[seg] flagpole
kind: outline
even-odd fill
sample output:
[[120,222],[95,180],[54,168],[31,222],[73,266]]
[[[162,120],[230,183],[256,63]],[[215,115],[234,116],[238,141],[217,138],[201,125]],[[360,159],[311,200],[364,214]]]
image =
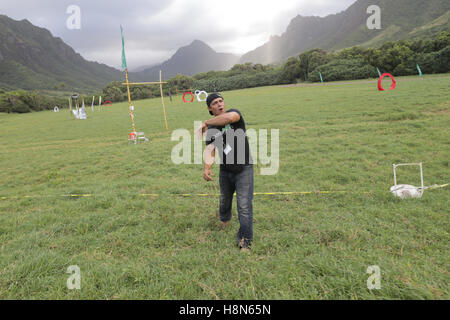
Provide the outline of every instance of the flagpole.
[[132,125],[132,132],[136,132],[135,127],[134,116],[132,108],[131,100],[129,83],[128,74],[128,70],[126,67],[125,72],[125,74],[127,90],[129,106],[129,114],[131,119]]
[[165,122],[165,126],[166,130],[168,130],[168,126],[167,121],[165,107],[163,94],[162,83],[162,73],[161,69],[159,74],[160,86],[160,92],[162,101],[164,117]]

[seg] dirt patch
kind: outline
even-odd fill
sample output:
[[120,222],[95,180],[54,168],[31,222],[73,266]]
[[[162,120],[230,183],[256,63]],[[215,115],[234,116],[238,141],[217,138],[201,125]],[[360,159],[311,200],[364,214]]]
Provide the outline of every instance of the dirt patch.
[[450,108],[445,108],[447,109],[442,109],[432,110],[424,111],[423,113],[427,115],[450,115]]

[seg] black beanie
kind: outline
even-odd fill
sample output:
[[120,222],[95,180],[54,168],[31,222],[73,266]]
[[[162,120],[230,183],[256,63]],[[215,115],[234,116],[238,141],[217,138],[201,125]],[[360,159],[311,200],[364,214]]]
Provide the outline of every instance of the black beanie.
[[223,100],[223,97],[218,93],[213,93],[209,95],[208,96],[206,102],[207,106],[209,107],[212,101],[218,98],[222,98]]

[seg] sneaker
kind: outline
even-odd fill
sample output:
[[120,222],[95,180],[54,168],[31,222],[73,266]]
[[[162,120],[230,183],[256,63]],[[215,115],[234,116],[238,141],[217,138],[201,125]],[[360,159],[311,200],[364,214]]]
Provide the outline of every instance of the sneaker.
[[251,246],[251,241],[247,239],[243,238],[239,241],[238,246],[241,252],[250,252]]

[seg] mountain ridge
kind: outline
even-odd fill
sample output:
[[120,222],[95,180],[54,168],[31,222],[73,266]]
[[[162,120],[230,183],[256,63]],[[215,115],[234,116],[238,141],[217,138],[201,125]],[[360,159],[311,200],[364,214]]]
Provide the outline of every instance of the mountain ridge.
[[167,79],[180,74],[191,76],[201,72],[213,71],[222,71],[227,70],[237,63],[240,57],[236,55],[227,53],[221,53],[214,51],[211,47],[201,40],[195,39],[189,45],[181,47],[167,60],[160,64],[144,70],[136,74],[137,77],[151,81],[159,80],[159,70],[161,70],[165,79]]
[[[394,41],[404,39],[411,39],[433,35],[450,28],[447,16],[450,9],[450,0],[429,0],[425,2],[418,0],[358,0],[343,11],[323,17],[311,16],[307,17],[298,15],[291,20],[285,32],[278,36],[272,37],[267,43],[241,56],[239,63],[245,63],[249,62],[266,64],[279,62],[287,59],[304,51],[316,48],[332,51],[338,50],[358,45],[364,47],[371,45],[378,46],[387,41]],[[381,16],[382,30],[368,30],[366,22],[370,15],[366,12],[369,5],[378,5],[381,10]],[[411,35],[412,31],[441,18],[445,22],[430,33],[419,31]],[[384,32],[387,28],[391,32]]]
[[112,81],[120,79],[122,73],[118,70],[101,63],[86,60],[59,37],[54,37],[49,30],[35,26],[26,19],[18,21],[0,14],[0,71],[0,87],[7,89],[48,89],[54,87],[70,87],[76,89],[100,88]]

